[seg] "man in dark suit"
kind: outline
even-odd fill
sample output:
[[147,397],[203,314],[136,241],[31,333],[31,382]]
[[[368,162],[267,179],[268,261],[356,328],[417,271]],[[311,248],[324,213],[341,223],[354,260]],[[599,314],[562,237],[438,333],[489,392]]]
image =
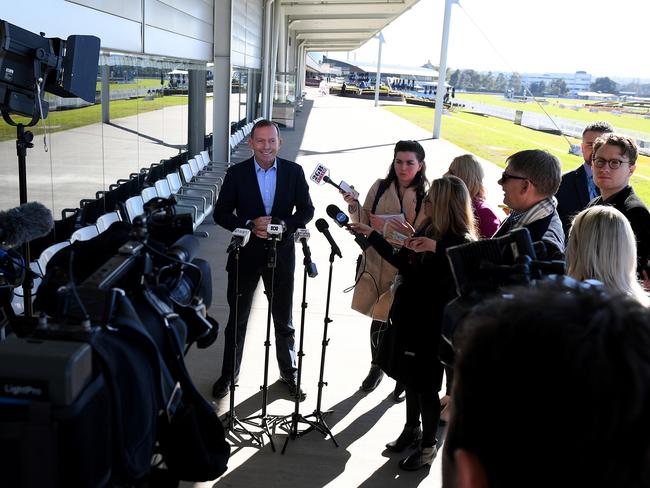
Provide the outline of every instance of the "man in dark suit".
[[589,206],[600,205],[611,205],[624,214],[629,221],[637,241],[638,270],[640,274],[650,257],[650,213],[645,205],[635,193],[629,183],[630,179],[636,168],[636,162],[638,155],[638,149],[635,142],[631,138],[615,134],[607,134],[597,140],[594,146],[594,157],[592,162],[594,171],[594,181],[600,190],[601,195],[591,202]]
[[567,238],[573,217],[586,207],[590,202],[601,193],[593,181],[591,164],[594,141],[603,134],[613,132],[612,126],[607,122],[596,122],[587,126],[583,131],[581,147],[584,163],[577,168],[564,174],[556,197],[558,202],[557,209]]
[[[215,222],[230,231],[240,228],[250,228],[252,233],[249,243],[241,249],[239,263],[239,305],[237,309],[237,344],[235,378],[239,373],[246,330],[254,293],[261,276],[266,292],[270,292],[273,269],[268,266],[270,246],[266,229],[272,220],[281,222],[285,227],[282,238],[277,244],[277,260],[274,273],[272,313],[275,331],[276,354],[282,382],[288,387],[292,396],[299,395],[304,399],[304,393],[297,391],[294,334],[292,319],[292,304],[295,258],[293,234],[296,229],[304,226],[312,219],[314,211],[303,169],[296,163],[278,158],[277,154],[282,142],[278,126],[270,120],[260,120],[253,127],[248,143],[253,151],[253,157],[230,168],[227,173],[214,210]],[[230,254],[227,264],[228,280],[227,296],[230,312],[225,332],[225,345],[221,376],[213,386],[213,397],[222,398],[228,393],[234,350],[234,337],[236,265],[234,253]]]
[[564,234],[559,216],[556,210],[553,195],[557,192],[561,176],[561,167],[558,158],[544,150],[524,150],[510,156],[507,160],[507,166],[498,183],[502,186],[504,193],[504,202],[511,210],[509,215],[496,232],[493,237],[500,237],[517,228],[527,228],[531,236],[533,242],[543,241],[546,246],[547,256],[543,259],[564,259]]

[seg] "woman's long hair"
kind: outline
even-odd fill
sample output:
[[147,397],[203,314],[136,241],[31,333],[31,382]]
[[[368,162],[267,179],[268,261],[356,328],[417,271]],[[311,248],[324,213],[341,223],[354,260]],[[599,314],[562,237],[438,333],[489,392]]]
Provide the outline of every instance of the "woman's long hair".
[[385,191],[393,182],[397,180],[397,176],[395,170],[394,163],[398,152],[411,152],[415,153],[417,161],[423,165],[415,176],[409,186],[409,188],[413,187],[416,188],[416,194],[423,195],[426,193],[429,181],[426,178],[426,171],[425,152],[422,146],[417,141],[411,140],[402,140],[397,142],[394,148],[394,155],[389,168],[387,176],[382,180],[381,185]]
[[430,219],[423,234],[437,241],[447,234],[451,234],[471,240],[477,240],[477,231],[469,193],[465,184],[460,178],[453,176],[444,176],[433,181],[427,196],[427,200],[430,207]]
[[451,163],[447,174],[455,176],[461,179],[466,185],[472,199],[479,199],[483,200],[485,197],[485,189],[483,184],[484,172],[480,163],[473,154],[464,154],[453,159]]
[[566,253],[567,274],[578,280],[595,279],[601,282],[610,290],[631,296],[647,307],[650,303],[650,300],[638,281],[636,274],[637,261],[636,238],[626,217],[614,207],[606,206],[595,206],[584,210],[575,217],[569,235],[569,240]]

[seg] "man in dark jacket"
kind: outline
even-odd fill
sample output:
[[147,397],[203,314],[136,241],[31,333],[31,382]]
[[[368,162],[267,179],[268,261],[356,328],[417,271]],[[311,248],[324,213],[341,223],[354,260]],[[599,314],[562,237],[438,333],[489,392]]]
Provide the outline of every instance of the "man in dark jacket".
[[515,229],[524,227],[528,229],[533,242],[543,241],[546,246],[547,256],[538,256],[544,259],[563,259],[565,246],[564,239],[564,233],[553,196],[559,187],[561,175],[561,167],[558,158],[543,150],[524,150],[510,156],[507,160],[507,166],[498,183],[502,186],[504,193],[504,202],[512,211],[496,232],[493,237],[500,237]]
[[557,210],[567,237],[573,219],[577,213],[586,208],[590,201],[600,195],[600,191],[593,181],[592,170],[592,164],[593,146],[596,139],[604,134],[613,132],[612,126],[607,122],[594,122],[585,128],[582,135],[581,149],[584,161],[579,167],[564,174],[556,197],[558,203]]
[[[314,211],[304,173],[301,167],[295,163],[277,157],[281,142],[279,129],[275,123],[262,119],[256,123],[251,132],[249,144],[254,153],[253,157],[230,168],[227,173],[214,210],[215,222],[230,231],[240,228],[250,228],[252,233],[249,243],[240,250],[239,271],[236,266],[234,253],[230,254],[227,264],[228,280],[227,296],[230,312],[225,334],[224,355],[221,376],[213,386],[213,397],[223,398],[227,393],[233,367],[235,316],[235,303],[237,291],[240,295],[237,310],[237,347],[234,376],[238,377],[247,325],[255,289],[261,276],[267,293],[271,290],[272,268],[268,267],[270,246],[266,229],[273,219],[280,221],[285,228],[282,238],[277,244],[277,256],[273,279],[273,296],[272,314],[275,328],[276,354],[282,382],[287,385],[292,396],[305,396],[296,388],[295,335],[292,320],[292,302],[294,278],[295,254],[293,235],[295,230],[306,225],[313,217]],[[234,290],[238,271],[238,290]]]
[[629,221],[637,241],[638,270],[639,274],[650,257],[650,213],[645,205],[635,193],[629,183],[630,179],[636,168],[638,149],[635,143],[631,138],[615,134],[607,134],[597,140],[594,146],[593,168],[594,172],[594,181],[600,190],[601,195],[590,203],[590,206],[597,205],[611,205],[624,214]]

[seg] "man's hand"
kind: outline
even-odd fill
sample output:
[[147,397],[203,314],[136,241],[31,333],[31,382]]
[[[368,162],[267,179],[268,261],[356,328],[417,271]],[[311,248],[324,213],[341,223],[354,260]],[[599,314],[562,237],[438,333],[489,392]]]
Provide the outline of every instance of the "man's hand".
[[415,237],[404,240],[404,246],[416,252],[435,252],[437,242],[432,239],[424,237]]
[[254,225],[252,232],[259,238],[263,239],[267,239],[268,236],[267,231],[267,226],[271,223],[272,217],[270,216],[261,216],[251,221]]

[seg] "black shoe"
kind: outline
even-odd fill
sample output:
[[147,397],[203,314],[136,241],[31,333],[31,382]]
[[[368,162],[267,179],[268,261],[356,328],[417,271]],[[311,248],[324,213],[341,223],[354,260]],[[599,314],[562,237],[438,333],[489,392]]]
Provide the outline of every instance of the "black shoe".
[[381,381],[384,375],[384,373],[378,365],[372,364],[368,374],[362,383],[360,389],[363,391],[372,391],[377,388]]
[[395,387],[391,395],[393,400],[397,403],[401,403],[406,399],[405,395],[401,395],[405,392],[405,387],[403,383],[396,382],[396,383]]
[[405,448],[416,445],[422,438],[422,431],[419,425],[417,427],[413,427],[405,426],[403,430],[399,436],[395,441],[389,442],[386,446],[387,449],[394,452],[402,452]]
[[288,388],[290,396],[293,398],[299,397],[299,401],[303,401],[306,399],[306,395],[301,389],[298,391],[296,380],[292,378],[285,378],[281,377],[278,381],[283,384]]
[[421,447],[416,451],[399,462],[399,468],[409,471],[414,471],[426,466],[431,465],[437,454],[437,450],[436,446],[422,448]]
[[[228,394],[230,385],[230,376],[227,377],[222,375],[213,385],[212,392],[212,396],[217,399],[222,399]],[[235,382],[236,384],[239,378],[235,378]]]

